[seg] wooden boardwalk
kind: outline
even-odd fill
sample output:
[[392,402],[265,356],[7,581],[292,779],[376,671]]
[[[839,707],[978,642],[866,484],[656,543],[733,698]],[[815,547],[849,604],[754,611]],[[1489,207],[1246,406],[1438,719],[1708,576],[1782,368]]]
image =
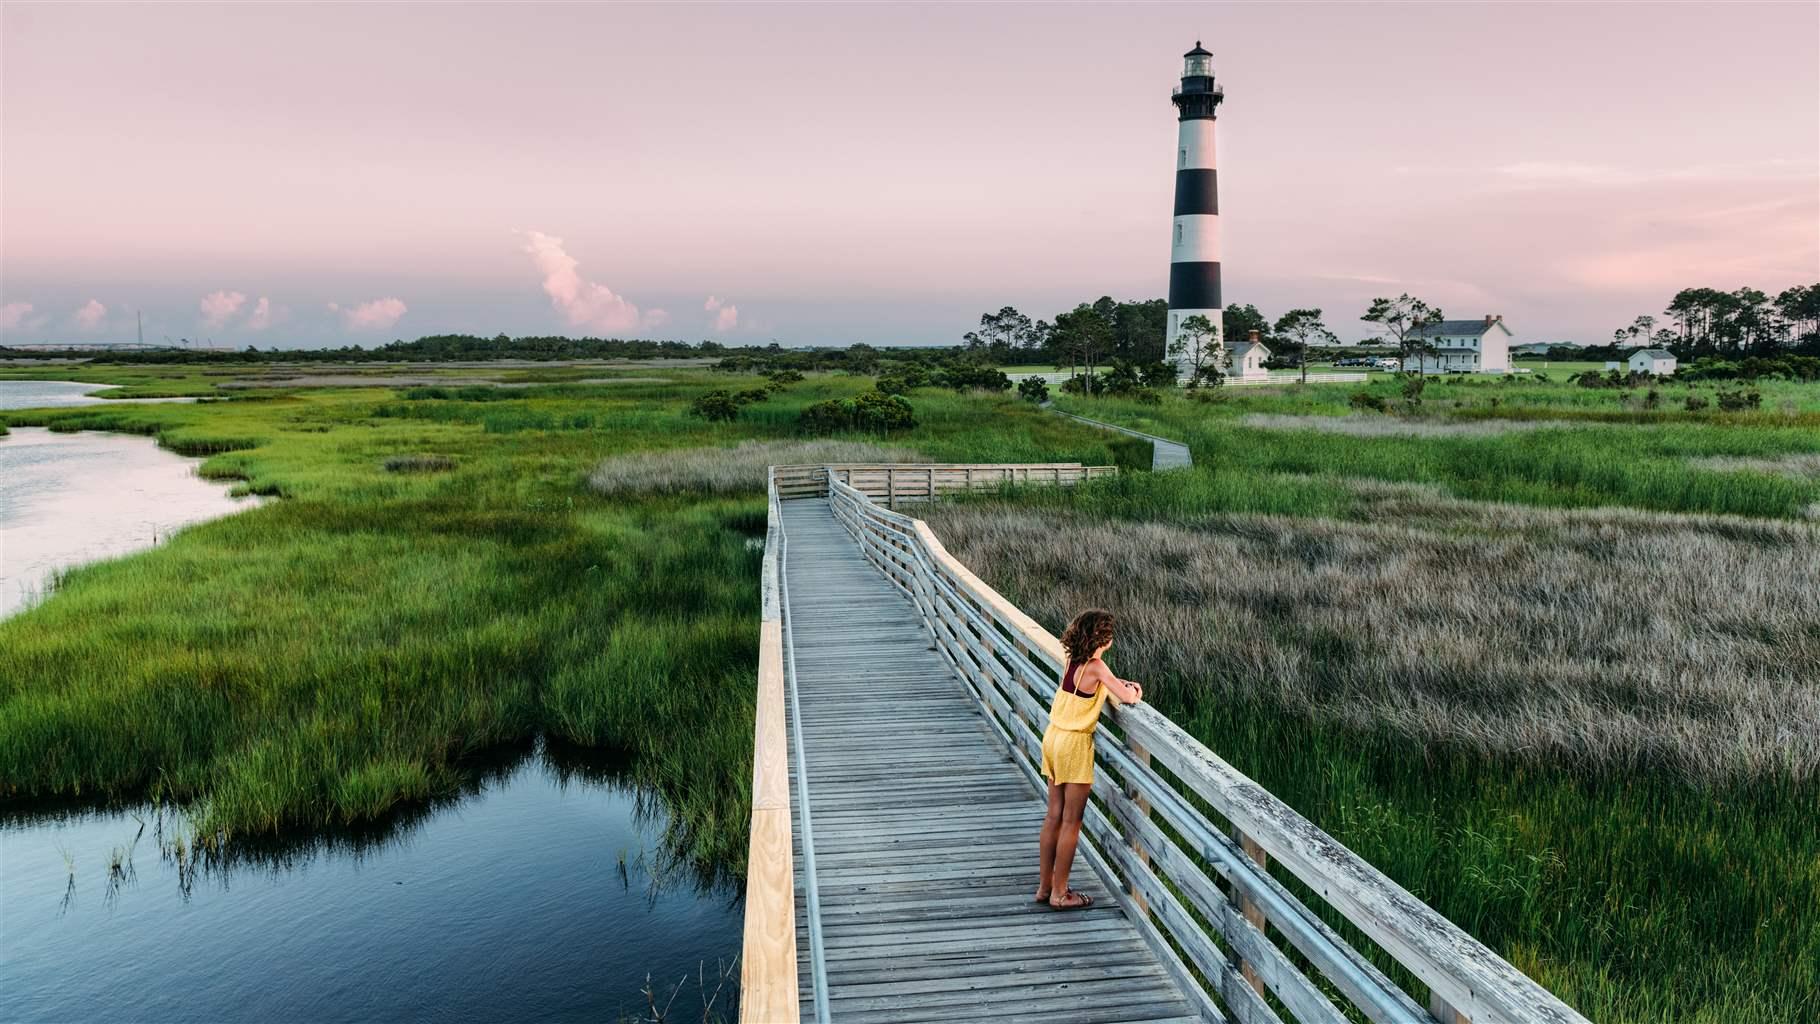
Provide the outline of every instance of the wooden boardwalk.
[[1139,431],[1134,429],[1070,413],[1054,408],[1053,403],[1044,403],[1046,407],[1059,414],[1086,424],[1150,440],[1153,446],[1153,471],[1160,471],[1191,468],[1193,464],[1191,452],[1186,444]]
[[[789,541],[785,565],[812,821],[831,1018],[843,1022],[985,1021],[1157,1022],[1201,1019],[1083,856],[1077,855],[1070,883],[1096,900],[1086,911],[1057,912],[1035,902],[1037,839],[1044,803],[1010,759],[976,702],[937,651],[913,604],[867,560],[824,499],[784,501],[781,511]],[[801,831],[794,836],[799,979],[804,1020],[814,1020]],[[790,800],[797,806],[798,766],[792,762]]]

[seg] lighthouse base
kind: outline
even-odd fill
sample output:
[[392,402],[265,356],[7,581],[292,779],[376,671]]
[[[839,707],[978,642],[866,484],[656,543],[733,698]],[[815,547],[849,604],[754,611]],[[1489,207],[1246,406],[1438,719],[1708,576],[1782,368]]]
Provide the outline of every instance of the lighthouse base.
[[1212,336],[1203,342],[1203,358],[1199,361],[1203,369],[1210,368],[1225,374],[1229,372],[1225,364],[1225,349],[1223,331],[1223,308],[1206,308],[1202,309],[1173,309],[1169,311],[1165,351],[1176,369],[1177,385],[1186,385],[1195,369],[1195,352],[1178,350],[1179,324],[1196,315],[1205,316],[1214,329]]

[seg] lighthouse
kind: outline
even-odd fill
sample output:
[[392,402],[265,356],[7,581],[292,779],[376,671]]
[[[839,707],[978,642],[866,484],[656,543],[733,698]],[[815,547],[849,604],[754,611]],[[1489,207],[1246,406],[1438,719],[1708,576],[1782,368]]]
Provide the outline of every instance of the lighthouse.
[[1185,353],[1175,353],[1181,322],[1197,314],[1205,316],[1215,329],[1203,365],[1224,371],[1219,233],[1215,149],[1215,117],[1224,93],[1213,77],[1211,54],[1199,42],[1185,54],[1182,80],[1171,96],[1179,119],[1166,345],[1181,378],[1193,371],[1193,360]]

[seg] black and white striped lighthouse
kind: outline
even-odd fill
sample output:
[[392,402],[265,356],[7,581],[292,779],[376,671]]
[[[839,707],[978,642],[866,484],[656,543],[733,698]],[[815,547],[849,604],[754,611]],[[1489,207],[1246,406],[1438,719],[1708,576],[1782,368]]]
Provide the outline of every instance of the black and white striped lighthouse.
[[[1196,314],[1206,316],[1216,331],[1205,365],[1223,369],[1218,354],[1223,352],[1221,278],[1215,148],[1216,111],[1224,93],[1213,77],[1211,54],[1198,43],[1186,54],[1181,83],[1172,94],[1172,102],[1179,112],[1179,124],[1174,206],[1172,251],[1168,297],[1167,351],[1174,351],[1180,324]],[[1181,377],[1192,372],[1192,360],[1179,353],[1174,358]]]

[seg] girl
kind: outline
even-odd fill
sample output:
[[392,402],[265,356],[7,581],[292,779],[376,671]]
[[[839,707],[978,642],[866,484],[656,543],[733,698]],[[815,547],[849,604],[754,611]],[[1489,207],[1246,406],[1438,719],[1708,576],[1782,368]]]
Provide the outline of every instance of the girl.
[[1060,637],[1068,664],[1051,706],[1049,723],[1042,739],[1042,771],[1049,781],[1047,813],[1040,836],[1038,901],[1060,910],[1089,907],[1093,899],[1068,887],[1068,880],[1093,780],[1093,732],[1108,693],[1121,704],[1137,703],[1143,695],[1140,684],[1116,677],[1100,658],[1113,642],[1115,621],[1111,612],[1096,608],[1079,613]]

